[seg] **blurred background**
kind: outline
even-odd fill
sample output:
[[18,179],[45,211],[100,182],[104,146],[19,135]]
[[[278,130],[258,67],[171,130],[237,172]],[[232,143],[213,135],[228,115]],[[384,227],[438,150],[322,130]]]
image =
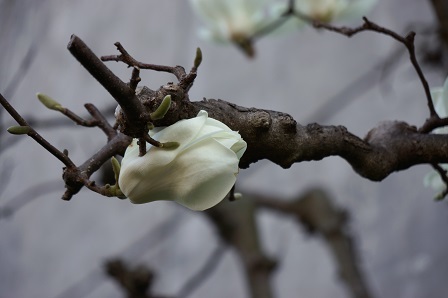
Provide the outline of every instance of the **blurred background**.
[[[385,36],[368,32],[349,38],[309,27],[289,34],[263,38],[256,43],[257,56],[249,60],[236,47],[210,43],[198,38],[197,31],[201,23],[193,13],[188,1],[135,0],[126,2],[115,0],[0,0],[0,91],[25,118],[48,140],[58,148],[69,150],[72,159],[80,165],[105,143],[106,139],[100,130],[78,127],[62,116],[43,107],[36,99],[36,92],[48,94],[76,113],[87,116],[83,103],[93,103],[100,109],[111,111],[116,105],[111,97],[68,52],[66,47],[71,35],[76,33],[98,56],[117,54],[114,42],[119,41],[138,61],[191,68],[196,47],[202,48],[203,61],[190,95],[190,99],[219,98],[243,106],[288,112],[301,124],[312,123],[342,125],[361,138],[382,120],[402,120],[419,127],[428,115],[423,89],[404,51],[397,55],[402,46]],[[152,291],[174,298],[210,258],[217,260],[189,297],[251,297],[240,260],[232,246],[217,250],[222,244],[215,227],[205,213],[193,212],[169,201],[140,205],[101,196],[84,189],[69,202],[60,199],[63,193],[62,164],[29,138],[5,134],[5,128],[15,124],[4,110],[0,109],[1,124],[0,147],[0,297],[78,297],[123,297],[122,288],[104,273],[104,261],[120,256],[132,267],[142,263],[155,273]],[[239,173],[237,192],[265,194],[277,200],[287,200],[298,196],[311,188],[322,188],[328,193],[335,205],[347,211],[350,219],[347,227],[354,240],[359,263],[372,297],[448,297],[448,243],[445,228],[448,223],[448,206],[446,202],[433,202],[434,190],[423,188],[423,176],[432,169],[426,165],[393,174],[380,183],[369,181],[358,176],[344,160],[334,157],[317,162],[299,163],[286,170],[264,160]],[[326,242],[320,235],[311,235],[290,216],[262,209],[255,214],[263,254],[279,262],[269,278],[273,297],[350,297],[350,292],[338,276],[338,269]],[[376,23],[403,34],[412,29],[417,31],[417,50],[422,61],[437,50],[437,40],[433,35],[437,22],[430,1],[404,0],[389,1],[381,0],[367,16]],[[436,59],[436,64],[424,63],[423,67],[431,87],[442,86],[447,72]],[[176,79],[170,74],[141,71],[142,84],[154,89]],[[126,82],[132,71],[119,63],[109,62],[108,66]]]

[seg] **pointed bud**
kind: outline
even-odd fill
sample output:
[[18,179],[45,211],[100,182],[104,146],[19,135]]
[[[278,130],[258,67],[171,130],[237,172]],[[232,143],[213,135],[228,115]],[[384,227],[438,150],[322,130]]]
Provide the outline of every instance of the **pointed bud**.
[[169,150],[173,150],[177,149],[180,145],[180,143],[178,142],[165,142],[164,144],[163,142],[161,148]]
[[8,132],[15,135],[20,135],[27,134],[32,130],[31,127],[27,126],[12,126],[7,129]]
[[41,93],[37,93],[37,97],[42,104],[44,105],[49,109],[58,111],[62,111],[63,108],[62,105],[47,95]]
[[165,116],[169,109],[171,105],[171,95],[166,95],[168,96],[165,96],[158,108],[154,112],[150,114],[152,120],[156,120],[161,119]]
[[119,162],[118,161],[115,157],[112,157],[111,160],[113,170],[115,178],[116,183],[118,180],[118,179],[120,172],[121,167]]
[[198,68],[200,65],[202,61],[202,52],[200,48],[198,47],[196,51],[196,54],[194,62],[194,68]]

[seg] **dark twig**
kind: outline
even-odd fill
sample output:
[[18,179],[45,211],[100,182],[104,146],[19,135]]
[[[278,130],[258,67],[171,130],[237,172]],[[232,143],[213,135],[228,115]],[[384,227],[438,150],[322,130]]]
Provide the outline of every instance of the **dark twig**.
[[[70,126],[70,130],[76,128],[76,126],[73,126],[73,118],[71,122],[66,118],[56,117],[52,118],[40,119],[37,118],[33,115],[26,115],[22,117],[27,119],[28,124],[35,129],[59,129],[63,127]],[[9,136],[7,142],[0,143],[0,152],[6,150],[16,143],[26,138],[19,138]],[[115,110],[116,106],[110,106],[103,109],[101,115],[113,115]],[[107,128],[102,128],[102,121],[97,126],[105,132],[108,138],[117,132],[112,128],[114,131],[109,132]],[[109,125],[107,121],[104,116],[104,124]],[[11,122],[9,125],[5,125],[6,128],[13,125]],[[88,103],[84,106],[89,105]],[[82,117],[79,118],[82,119]]]
[[139,77],[140,71],[139,67],[134,67],[133,71],[132,72],[132,76],[129,85],[131,89],[135,92],[136,89],[138,84],[141,80],[140,75]]
[[137,143],[139,147],[139,156],[144,156],[146,153],[146,143],[145,138],[139,138]]
[[356,28],[340,27],[336,27],[330,24],[317,21],[310,18],[300,13],[295,12],[296,16],[307,21],[311,22],[314,27],[320,29],[324,29],[350,37],[360,32],[367,31],[371,31],[387,35],[401,43],[406,47],[409,53],[411,62],[418,75],[424,90],[427,100],[428,107],[430,112],[430,117],[438,117],[434,107],[429,86],[427,81],[419,64],[416,57],[414,41],[415,36],[415,32],[411,31],[406,36],[402,36],[391,30],[380,26],[364,17],[364,24]]
[[447,170],[446,170],[441,166],[438,164],[432,164],[432,166],[439,174],[442,180],[445,184],[446,186],[444,191],[437,195],[437,200],[441,200],[445,198],[448,194],[448,179]]
[[328,120],[333,115],[347,107],[351,103],[362,98],[362,95],[371,89],[376,86],[371,82],[380,77],[383,81],[388,77],[390,73],[386,68],[393,64],[402,53],[402,49],[401,48],[389,54],[382,62],[376,63],[374,67],[362,74],[343,88],[320,106],[303,121],[304,123],[317,122],[317,123]]
[[143,63],[136,60],[130,55],[128,53],[120,43],[116,42],[114,45],[116,46],[118,51],[122,54],[116,55],[102,56],[101,59],[103,61],[111,61],[122,62],[126,64],[130,67],[137,67],[141,69],[147,69],[157,71],[170,73],[176,76],[179,81],[183,78],[182,77],[186,75],[185,69],[181,66],[177,66],[173,67],[169,66],[152,64]]
[[9,103],[3,96],[4,95],[0,94],[0,103],[5,109],[14,119],[18,124],[22,126],[26,126],[30,128],[29,132],[27,134],[54,156],[58,159],[64,164],[68,167],[75,167],[74,163],[69,158],[51,144],[33,129],[20,115]]
[[270,278],[276,266],[276,262],[265,254],[259,239],[259,232],[258,227],[255,221],[255,213],[256,209],[253,201],[243,199],[233,202],[224,199],[221,203],[214,207],[205,211],[207,215],[217,230],[220,237],[224,243],[233,247],[241,261],[250,291],[250,297],[257,298],[269,298],[273,297]]
[[134,91],[127,84],[122,81],[108,68],[105,65],[87,46],[82,40],[73,34],[67,47],[72,54],[89,72],[114,98],[118,103],[123,111],[132,127],[128,132],[129,135],[137,137],[147,133],[147,124],[150,120],[149,114],[144,112],[143,106],[136,96]]
[[112,127],[102,113],[92,104],[85,104],[85,107],[87,110],[95,120],[95,124],[105,133],[108,138],[108,142],[109,141],[114,137],[117,135],[117,131]]
[[435,129],[446,126],[448,126],[448,118],[430,117],[425,122],[422,127],[419,128],[419,132],[424,133],[428,133],[434,130]]
[[235,195],[235,190],[236,184],[234,184],[231,189],[228,195],[228,200],[230,201],[234,201],[236,200]]
[[78,125],[86,127],[93,127],[97,126],[98,122],[96,119],[85,120],[70,110],[64,107],[60,109],[60,111],[61,113],[74,122]]
[[[162,147],[163,145],[159,142],[155,140],[148,135],[145,135],[144,138],[145,141],[152,145],[156,147]],[[145,148],[145,153],[146,151],[146,146]]]
[[59,111],[70,119],[78,125],[86,127],[98,127],[105,133],[109,140],[117,134],[116,130],[112,128],[112,127],[104,116],[93,104],[88,103],[84,105],[86,109],[91,115],[93,119],[86,120],[82,118],[70,110],[64,107],[61,107],[57,110]]
[[197,75],[197,71],[199,67],[202,62],[202,51],[198,48],[197,48],[193,66],[190,71],[189,73],[182,77],[179,83],[179,85],[186,93],[192,87],[195,79]]

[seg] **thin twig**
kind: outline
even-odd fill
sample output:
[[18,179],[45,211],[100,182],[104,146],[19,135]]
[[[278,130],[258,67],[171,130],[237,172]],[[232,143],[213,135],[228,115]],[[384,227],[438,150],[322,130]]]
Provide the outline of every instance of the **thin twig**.
[[438,195],[438,199],[440,199],[440,200],[444,198],[448,195],[448,179],[447,170],[446,170],[441,166],[438,164],[432,164],[432,167],[439,173],[440,177],[445,184],[446,185],[445,190]]
[[111,61],[122,62],[126,64],[130,67],[137,67],[141,69],[147,69],[157,71],[170,73],[176,76],[179,81],[183,78],[182,77],[186,75],[185,69],[181,66],[176,66],[174,67],[162,65],[151,64],[139,62],[130,55],[118,41],[114,44],[117,48],[117,50],[122,54],[118,55],[114,55],[102,56],[101,59],[103,61]]
[[[156,147],[161,147],[163,146],[162,143],[159,142],[155,140],[148,135],[145,135],[144,138],[145,141],[152,145]],[[146,148],[145,151],[146,153]]]
[[149,114],[145,112],[144,108],[132,89],[115,75],[92,51],[80,38],[73,34],[67,47],[72,54],[89,72],[113,97],[118,103],[126,116],[129,124],[133,126],[133,132],[136,135],[142,135],[143,133],[147,133],[147,124],[150,120]]
[[92,116],[96,121],[96,126],[97,126],[105,133],[108,138],[108,142],[109,141],[114,137],[117,135],[117,131],[111,126],[103,114],[92,104],[87,103],[89,104],[85,104],[85,107],[87,110]]
[[304,123],[309,123],[316,122],[318,123],[327,121],[329,118],[345,108],[351,103],[364,97],[361,96],[376,85],[371,82],[378,77],[381,77],[381,80],[385,80],[385,78],[389,76],[390,72],[385,72],[385,68],[392,64],[402,52],[401,47],[388,55],[383,61],[376,63],[374,67],[358,77],[347,85],[341,90],[335,94],[318,107],[315,112],[312,113],[303,120]]
[[350,37],[360,32],[367,31],[371,31],[387,35],[401,43],[406,47],[409,53],[411,62],[414,68],[417,73],[423,87],[427,100],[428,107],[430,112],[430,117],[438,117],[438,116],[435,110],[431,95],[430,88],[416,57],[414,41],[415,37],[415,32],[411,31],[406,36],[402,36],[391,30],[380,26],[364,17],[364,24],[356,28],[338,27],[312,19],[298,12],[294,12],[296,16],[306,21],[311,22],[314,27],[320,29],[324,29]]
[[68,167],[76,167],[69,157],[65,155],[51,144],[32,128],[18,112],[13,108],[2,94],[0,94],[0,103],[5,109],[14,119],[18,124],[22,126],[26,126],[30,128],[30,130],[27,134],[54,156],[58,159]]
[[132,76],[129,84],[130,88],[135,91],[138,85],[138,84],[141,80],[140,75],[139,77],[140,72],[140,68],[136,66],[135,66],[132,72]]

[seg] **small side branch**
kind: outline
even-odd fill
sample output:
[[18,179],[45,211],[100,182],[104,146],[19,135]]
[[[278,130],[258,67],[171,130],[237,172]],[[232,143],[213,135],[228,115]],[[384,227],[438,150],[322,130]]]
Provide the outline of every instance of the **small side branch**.
[[127,118],[132,127],[128,133],[133,136],[137,137],[147,133],[146,125],[150,120],[149,114],[145,113],[142,104],[135,95],[135,91],[122,81],[108,68],[104,64],[79,37],[73,34],[67,47],[72,54],[89,72],[113,97],[117,101]]
[[255,221],[256,206],[253,201],[247,200],[242,200],[231,202],[225,200],[213,208],[205,211],[211,222],[215,226],[222,241],[226,244],[233,247],[242,262],[244,271],[250,291],[250,297],[257,298],[271,298],[273,297],[270,279],[277,263],[266,255],[259,240],[259,231]]
[[114,137],[117,135],[117,131],[112,127],[102,113],[92,104],[87,103],[89,104],[85,104],[85,106],[86,110],[90,113],[94,120],[93,121],[95,122],[95,126],[99,127],[106,135],[109,141]]
[[443,200],[448,194],[448,175],[447,170],[444,169],[441,165],[437,164],[432,164],[432,167],[437,171],[440,176],[440,177],[445,184],[445,190],[438,194],[435,199],[438,200]]
[[364,17],[364,24],[356,28],[338,27],[325,23],[314,20],[296,11],[295,15],[300,18],[312,23],[315,28],[324,29],[344,35],[351,38],[354,35],[364,31],[371,31],[383,34],[391,37],[404,45],[408,50],[411,62],[414,68],[417,73],[423,87],[427,100],[428,107],[430,112],[430,117],[438,117],[434,107],[429,86],[427,81],[419,64],[416,55],[414,42],[415,36],[415,32],[411,31],[407,35],[403,36],[391,30],[378,25]]
[[157,71],[170,73],[176,76],[179,81],[183,78],[182,77],[186,75],[185,69],[181,66],[176,66],[174,67],[162,65],[151,64],[139,62],[130,55],[121,44],[119,41],[114,44],[116,46],[118,51],[122,54],[116,55],[102,56],[101,59],[103,61],[111,61],[122,62],[126,64],[130,67],[137,67],[141,69],[145,69]]
[[3,96],[4,95],[0,94],[0,103],[5,109],[14,119],[18,124],[22,126],[29,127],[29,132],[26,134],[32,138],[44,148],[68,167],[75,167],[75,165],[68,156],[56,148],[45,139],[30,126],[26,121],[9,103]]

